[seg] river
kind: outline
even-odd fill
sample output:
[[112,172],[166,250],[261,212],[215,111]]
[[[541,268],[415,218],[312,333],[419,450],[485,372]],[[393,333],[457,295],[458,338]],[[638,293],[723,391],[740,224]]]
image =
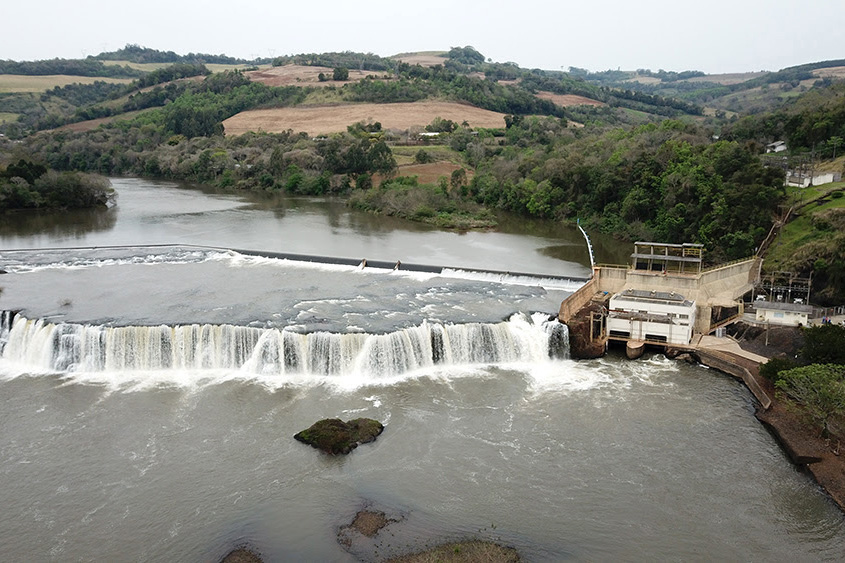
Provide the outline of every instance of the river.
[[[549,318],[576,285],[560,279],[590,272],[582,238],[572,228],[505,220],[500,232],[454,233],[347,210],[341,203],[317,199],[253,198],[136,179],[113,179],[119,203],[110,211],[56,216],[4,216],[0,234],[0,310],[22,311],[20,316],[3,315],[1,370],[0,543],[6,560],[216,561],[237,545],[249,544],[269,560],[336,561],[378,560],[443,541],[475,536],[512,545],[528,561],[593,560],[836,560],[845,552],[844,516],[811,480],[792,467],[772,437],[753,419],[754,400],[741,384],[717,372],[651,355],[633,363],[613,354],[600,360],[576,361],[565,358],[565,337]],[[319,418],[375,417],[386,425],[382,437],[342,458],[323,455],[291,438]],[[227,248],[450,266],[445,274],[273,259]],[[355,536],[344,546],[335,536],[363,507],[383,511],[394,520],[373,539]],[[536,281],[461,274],[465,268],[542,273]],[[626,249],[595,236],[598,261],[623,262]]]

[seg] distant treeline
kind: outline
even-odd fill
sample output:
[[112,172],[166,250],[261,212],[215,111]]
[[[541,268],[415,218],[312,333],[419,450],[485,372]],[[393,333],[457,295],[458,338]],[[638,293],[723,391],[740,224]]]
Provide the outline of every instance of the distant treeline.
[[100,61],[91,59],[56,59],[51,60],[25,61],[19,62],[8,60],[0,60],[0,74],[35,75],[66,75],[92,77],[127,78],[136,78],[144,75],[144,72],[127,66],[107,65]]
[[319,66],[333,68],[341,67],[351,69],[374,71],[389,71],[395,69],[397,61],[369,53],[359,53],[348,51],[344,52],[338,52],[302,54],[276,57],[272,61],[272,66],[281,66],[289,64],[294,64],[306,66]]
[[811,71],[825,68],[845,66],[845,59],[832,60],[806,64],[786,68],[776,72],[767,73],[762,76],[737,84],[729,86],[732,91],[743,90],[758,87],[764,84],[787,83],[797,83],[801,81],[817,78]]
[[700,106],[677,99],[648,94],[632,90],[626,90],[594,85],[567,77],[557,79],[536,74],[529,74],[524,76],[521,83],[522,87],[535,92],[544,90],[559,94],[573,94],[588,97],[615,107],[623,107],[671,117],[683,114],[700,115],[704,112]]
[[579,78],[592,84],[598,84],[645,93],[676,97],[689,102],[703,103],[733,93],[740,92],[772,84],[788,84],[796,88],[801,81],[817,78],[812,71],[824,68],[845,66],[845,59],[823,61],[790,67],[774,72],[768,72],[758,77],[734,84],[726,85],[708,81],[700,81],[690,82],[689,79],[708,76],[700,71],[689,71],[677,72],[660,70],[656,72],[646,69],[638,69],[635,74],[661,79],[660,83],[648,83],[630,80],[636,75],[632,72],[619,70],[615,71],[591,72],[585,69],[569,67],[569,76]]
[[161,51],[140,46],[136,44],[127,44],[124,48],[114,51],[101,53],[88,59],[124,61],[136,63],[178,63],[201,64],[229,64],[234,65],[247,64],[255,62],[223,55],[215,55],[199,53],[189,53],[185,55],[179,55],[172,51]]

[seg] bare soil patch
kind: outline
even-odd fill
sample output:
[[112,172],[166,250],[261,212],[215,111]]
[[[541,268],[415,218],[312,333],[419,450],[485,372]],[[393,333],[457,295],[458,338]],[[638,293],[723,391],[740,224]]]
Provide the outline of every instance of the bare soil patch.
[[[365,71],[349,69],[349,81],[332,81],[333,68],[318,66],[307,66],[290,64],[251,71],[243,73],[251,80],[275,87],[296,85],[319,86],[341,86],[347,83],[358,81],[367,76],[373,75],[378,76],[384,74],[374,71]],[[318,79],[320,72],[330,79],[322,82]]]
[[625,82],[637,82],[643,84],[658,84],[662,82],[659,78],[654,77],[645,75],[636,75],[629,79],[625,80]]
[[431,67],[444,64],[447,59],[442,55],[434,53],[411,53],[407,54],[402,54],[394,56],[393,58],[412,65],[419,65],[425,67]]
[[380,122],[384,129],[406,130],[412,127],[428,125],[436,116],[460,123],[466,121],[473,127],[495,128],[504,126],[504,114],[452,102],[422,101],[411,103],[376,104],[352,104],[318,107],[301,107],[252,110],[239,113],[223,122],[226,135],[239,135],[249,131],[280,132],[290,129],[296,132],[304,131],[312,136],[346,131],[347,126],[360,122]]
[[551,92],[546,92],[542,91],[537,93],[538,98],[549,100],[558,105],[563,107],[581,105],[603,106],[606,105],[602,102],[578,95],[570,95],[555,94]]

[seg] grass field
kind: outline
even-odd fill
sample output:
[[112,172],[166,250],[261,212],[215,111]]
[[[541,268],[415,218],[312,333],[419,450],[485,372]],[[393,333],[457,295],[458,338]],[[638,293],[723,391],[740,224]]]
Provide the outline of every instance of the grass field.
[[405,166],[415,164],[415,156],[421,150],[425,151],[435,162],[449,162],[455,164],[460,164],[464,161],[462,154],[445,145],[427,145],[425,146],[398,146],[392,147],[393,154],[399,166]]
[[15,113],[4,112],[0,112],[0,124],[12,122],[17,120],[19,114]]
[[829,232],[818,230],[814,224],[813,216],[832,209],[845,209],[845,196],[839,197],[824,197],[835,192],[842,192],[845,188],[845,181],[806,188],[789,188],[789,200],[797,206],[818,199],[819,200],[802,207],[793,218],[783,229],[766,256],[766,269],[772,271],[782,267],[788,268],[789,261],[799,250],[802,246],[817,240],[824,239],[830,236]]
[[98,128],[100,125],[120,120],[129,120],[143,113],[156,109],[155,107],[146,109],[128,112],[113,116],[73,123],[59,127],[55,130],[62,130],[78,132],[90,131]]
[[53,88],[56,86],[62,87],[72,83],[89,84],[99,81],[111,83],[129,83],[133,79],[121,79],[98,77],[87,77],[63,75],[30,76],[26,75],[20,75],[0,74],[0,93],[39,93]]
[[299,107],[252,110],[239,113],[223,122],[227,135],[238,135],[249,131],[280,132],[290,129],[296,132],[304,131],[312,136],[346,131],[347,126],[360,122],[380,122],[384,129],[406,130],[415,126],[425,126],[438,117],[460,123],[466,120],[472,127],[495,128],[504,126],[504,114],[456,103],[435,101],[423,101],[411,103],[373,104],[351,104],[321,107]]
[[735,73],[713,74],[707,75],[700,77],[696,77],[686,80],[689,82],[705,82],[716,83],[724,85],[729,85],[738,84],[764,75],[766,72],[748,72],[746,73]]

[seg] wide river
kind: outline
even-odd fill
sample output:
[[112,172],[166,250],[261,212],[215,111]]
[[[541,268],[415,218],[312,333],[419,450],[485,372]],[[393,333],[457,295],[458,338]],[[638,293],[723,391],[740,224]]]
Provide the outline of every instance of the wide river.
[[[504,218],[498,232],[452,233],[348,210],[339,202],[316,199],[252,198],[145,180],[114,179],[119,204],[108,211],[52,216],[1,216],[0,222],[0,310],[21,312],[0,316],[0,532],[3,561],[217,561],[237,545],[250,545],[269,561],[377,561],[445,541],[471,537],[495,540],[516,548],[526,561],[690,560],[839,561],[845,552],[845,517],[808,477],[793,468],[777,444],[754,418],[754,399],[742,385],[718,372],[652,355],[631,362],[615,353],[596,361],[566,359],[566,334],[549,318],[578,283],[564,279],[589,275],[589,257],[576,229]],[[324,417],[350,419],[364,416],[384,422],[384,434],[345,457],[330,457],[293,440],[292,435]],[[273,252],[446,266],[440,274],[262,257]],[[384,511],[393,521],[372,539],[343,529],[362,508]],[[598,262],[624,262],[629,247],[593,236]],[[536,273],[536,278],[478,273],[466,269]]]

